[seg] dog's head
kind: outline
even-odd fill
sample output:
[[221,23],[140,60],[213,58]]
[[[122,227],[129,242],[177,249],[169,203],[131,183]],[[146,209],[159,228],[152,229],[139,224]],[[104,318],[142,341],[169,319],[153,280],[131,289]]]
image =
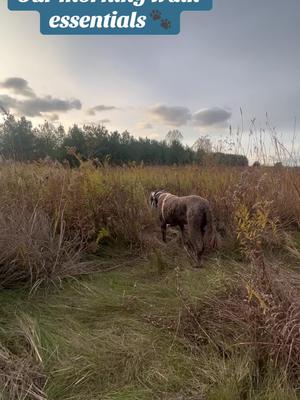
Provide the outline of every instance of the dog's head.
[[158,204],[158,200],[160,195],[165,192],[163,191],[165,190],[155,190],[157,191],[152,191],[150,195],[150,203],[152,208],[157,208]]

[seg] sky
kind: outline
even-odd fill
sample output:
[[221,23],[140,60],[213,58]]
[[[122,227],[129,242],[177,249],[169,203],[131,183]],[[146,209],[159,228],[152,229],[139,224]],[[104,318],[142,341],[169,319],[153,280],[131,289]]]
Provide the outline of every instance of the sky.
[[214,0],[213,10],[208,12],[184,12],[181,16],[181,34],[173,36],[42,36],[39,31],[39,14],[32,12],[8,12],[6,0],[0,0],[0,103],[17,115],[25,115],[36,124],[48,120],[68,126],[72,124],[102,123],[110,130],[128,131],[135,136],[163,139],[170,129],[179,129],[184,137],[184,142],[190,145],[200,136],[208,135],[214,141],[227,136],[231,125],[233,133],[243,127],[247,135],[250,126],[259,128],[275,127],[280,136],[287,144],[298,130],[296,120],[300,121],[300,0]]

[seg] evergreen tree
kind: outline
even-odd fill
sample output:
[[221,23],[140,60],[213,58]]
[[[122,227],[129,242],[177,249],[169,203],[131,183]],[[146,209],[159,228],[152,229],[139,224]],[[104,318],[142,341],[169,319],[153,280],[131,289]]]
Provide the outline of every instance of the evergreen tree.
[[206,153],[212,149],[208,138],[196,142],[198,148],[185,146],[181,143],[183,137],[180,131],[174,130],[169,132],[165,141],[159,141],[146,138],[136,138],[127,131],[121,133],[117,131],[109,132],[104,126],[91,124],[80,127],[75,124],[66,132],[62,126],[56,127],[47,121],[36,128],[32,128],[32,123],[24,117],[17,119],[12,115],[6,113],[3,122],[0,126],[0,154],[2,158],[20,161],[30,161],[42,159],[47,157],[62,162],[67,159],[72,167],[80,166],[80,162],[90,159],[96,160],[95,165],[108,159],[114,166],[132,162],[150,165],[179,165],[195,163],[202,165],[208,161],[214,164],[243,166],[248,165],[248,159],[243,156],[220,153]]

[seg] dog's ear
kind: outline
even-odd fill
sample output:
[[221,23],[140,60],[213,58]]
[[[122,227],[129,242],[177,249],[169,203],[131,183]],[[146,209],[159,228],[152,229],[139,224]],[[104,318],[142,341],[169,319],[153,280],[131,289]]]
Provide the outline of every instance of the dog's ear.
[[155,197],[155,191],[152,191],[150,195],[150,204],[152,208],[154,207]]
[[157,193],[159,193],[159,191],[157,190],[152,192],[151,191],[150,199],[150,203],[152,208],[156,208],[158,203],[157,197]]

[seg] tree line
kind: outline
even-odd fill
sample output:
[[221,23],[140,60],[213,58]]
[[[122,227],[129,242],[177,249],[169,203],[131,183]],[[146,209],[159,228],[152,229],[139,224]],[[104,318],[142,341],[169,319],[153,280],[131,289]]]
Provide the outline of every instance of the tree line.
[[206,148],[185,146],[181,142],[180,132],[176,131],[169,132],[165,140],[160,141],[146,138],[136,138],[126,131],[122,132],[114,131],[110,132],[102,125],[87,124],[82,127],[75,124],[66,131],[62,125],[56,126],[48,122],[43,123],[37,127],[33,127],[32,122],[24,117],[18,118],[10,114],[6,114],[3,121],[0,125],[0,152],[2,159],[11,159],[17,161],[35,161],[47,158],[61,162],[68,162],[73,168],[80,163],[79,158],[83,160],[96,160],[100,163],[107,160],[114,165],[120,165],[130,163],[156,165],[181,165],[195,163],[202,164],[209,163],[223,165],[245,166],[249,163],[245,156],[221,153],[215,153]]

